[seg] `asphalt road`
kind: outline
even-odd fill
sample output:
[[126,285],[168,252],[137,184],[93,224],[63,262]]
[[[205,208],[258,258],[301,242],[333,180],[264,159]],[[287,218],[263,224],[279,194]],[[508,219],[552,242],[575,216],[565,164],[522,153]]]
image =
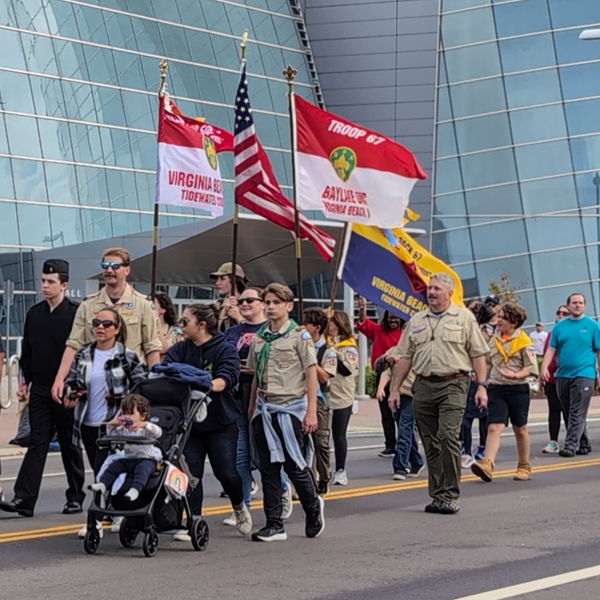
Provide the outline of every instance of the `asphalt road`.
[[[547,440],[545,426],[532,427],[534,476],[531,482],[514,482],[511,477],[516,461],[514,443],[506,436],[497,470],[501,476],[490,485],[464,477],[460,514],[449,516],[423,514],[427,496],[425,479],[400,483],[392,482],[390,461],[375,456],[382,439],[376,436],[352,437],[348,469],[351,485],[333,490],[326,500],[326,530],[320,538],[310,541],[303,536],[303,515],[297,506],[287,528],[288,542],[268,544],[251,543],[219,522],[229,509],[218,496],[219,486],[211,474],[206,478],[207,518],[212,531],[208,551],[195,553],[188,544],[175,542],[163,535],[156,558],[145,558],[140,547],[122,549],[115,534],[106,533],[99,554],[87,557],[74,533],[83,516],[66,517],[59,514],[64,501],[64,483],[58,455],[50,455],[35,518],[27,519],[0,515],[0,598],[35,600],[76,600],[121,597],[150,600],[179,597],[184,598],[263,600],[279,599],[384,600],[403,598],[414,600],[499,600],[506,598],[541,600],[600,596],[600,568],[580,574],[563,575],[600,565],[600,530],[598,526],[598,506],[600,466],[600,421],[590,423],[592,444],[596,440],[598,452],[571,460],[539,453]],[[21,460],[3,460],[3,485],[8,492]],[[262,510],[253,510],[256,525],[263,525]],[[547,582],[546,577],[564,576]]]

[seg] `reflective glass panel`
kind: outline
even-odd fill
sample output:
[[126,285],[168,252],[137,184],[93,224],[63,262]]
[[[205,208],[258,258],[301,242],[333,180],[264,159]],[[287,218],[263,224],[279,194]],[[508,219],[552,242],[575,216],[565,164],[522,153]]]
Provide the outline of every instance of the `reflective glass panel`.
[[17,217],[16,204],[13,202],[0,202],[0,222],[2,225],[2,235],[0,241],[0,247],[4,245],[19,245],[19,228],[17,224]]
[[556,64],[556,59],[553,40],[551,34],[544,34],[511,39],[500,42],[500,49],[502,61],[502,65],[505,73],[520,71],[524,71],[548,66],[552,66]]
[[515,144],[518,144],[555,138],[566,137],[567,133],[564,109],[562,105],[552,105],[550,106],[515,111],[511,111],[510,115],[512,127],[512,131]]
[[537,105],[560,101],[562,98],[557,69],[551,69],[542,71],[507,76],[505,79],[506,93],[508,98],[509,107],[513,108]]
[[548,11],[547,0],[526,0],[526,1],[499,3],[494,6],[494,14],[499,38],[519,35],[541,31],[547,31],[551,29],[550,21]]
[[31,89],[29,83],[29,78],[26,74],[8,72],[0,70],[0,97],[2,101],[2,108],[5,110],[35,114]]
[[450,82],[457,82],[464,81],[497,75],[501,75],[501,70],[498,46],[495,42],[476,46],[444,51],[448,77]]
[[560,68],[559,72],[564,96],[565,100],[589,97],[594,96],[600,96],[600,62],[591,64],[573,66]]
[[81,210],[76,208],[56,207],[50,206],[50,213],[52,228],[52,247],[58,247],[68,245],[77,244],[83,242],[81,218]]
[[63,160],[73,160],[72,145],[69,133],[69,124],[63,121],[57,121],[45,119],[38,119],[38,126],[42,149],[42,154],[44,158]]
[[437,125],[436,134],[436,158],[442,158],[448,156],[453,156],[457,154],[457,150],[456,139],[454,130],[455,124],[453,123],[446,123]]
[[441,194],[450,192],[459,191],[463,189],[459,162],[457,158],[451,158],[437,161],[435,167],[435,194]]
[[559,216],[538,217],[528,218],[526,221],[526,226],[530,248],[532,252],[540,250],[551,250],[554,248],[581,245],[583,244],[583,234],[581,220],[581,216],[574,213],[566,213]]
[[490,7],[443,15],[441,23],[442,30],[441,34],[444,47],[447,48],[491,40],[496,39],[496,33],[494,23],[493,14]]
[[578,135],[600,131],[600,99],[590,100],[565,103],[565,109],[567,117],[567,122],[570,135]]
[[469,214],[474,215],[479,215],[483,214],[518,215],[523,214],[518,184],[510,184],[466,192],[466,198]]
[[600,135],[592,135],[594,136],[583,137],[572,139],[570,142],[575,171],[591,170],[596,169],[600,169]]
[[578,201],[574,178],[571,175],[563,177],[557,177],[521,183],[521,193],[523,201],[524,213],[531,215],[574,209],[578,207]]
[[44,164],[48,191],[48,199],[50,203],[71,204],[78,204],[79,198],[76,178],[75,177],[75,166],[67,164],[52,163],[48,162]]
[[552,21],[553,27],[559,28],[598,23],[599,17],[597,4],[588,0],[568,0],[568,3],[561,0],[548,0]]
[[459,120],[455,122],[456,133],[460,152],[472,152],[485,149],[507,146],[512,144],[509,122],[507,113],[502,113],[475,118]]
[[522,146],[515,148],[519,173],[521,178],[525,179],[539,177],[570,173],[573,170],[568,140],[549,142],[527,146]]
[[463,171],[463,179],[465,184],[465,188],[470,188],[511,182],[517,180],[514,155],[512,149],[505,149],[464,156],[460,158]]
[[7,114],[5,117],[10,149],[12,154],[23,156],[39,158],[42,156],[38,131],[35,118],[31,117],[24,117]]
[[450,86],[450,93],[452,104],[452,108],[455,118],[493,112],[506,109],[507,107],[503,83],[502,78],[494,78],[466,84],[454,85]]
[[565,279],[575,282],[588,280],[590,277],[586,254],[583,247],[578,248],[564,249],[553,252],[547,252],[531,255],[535,279],[536,286],[544,286],[555,285],[565,283]]
[[47,206],[30,204],[18,203],[17,210],[20,228],[21,245],[36,247],[45,246],[52,247],[52,235],[50,225],[49,209]]

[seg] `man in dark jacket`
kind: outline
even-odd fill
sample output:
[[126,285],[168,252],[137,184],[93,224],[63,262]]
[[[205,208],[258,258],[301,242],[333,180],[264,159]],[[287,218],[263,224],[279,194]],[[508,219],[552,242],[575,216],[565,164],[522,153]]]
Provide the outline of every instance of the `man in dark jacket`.
[[19,399],[25,399],[29,396],[29,414],[31,428],[30,443],[14,486],[14,497],[12,501],[0,502],[0,510],[32,518],[39,493],[50,442],[56,429],[59,439],[62,459],[68,482],[68,486],[63,514],[77,514],[82,512],[84,476],[84,465],[81,449],[73,443],[73,410],[52,400],[51,389],[59,367],[66,340],[69,336],[78,305],[64,295],[68,285],[69,262],[59,259],[45,261],[42,272],[42,292],[45,299],[31,308],[26,315],[20,364],[24,381],[18,391]]

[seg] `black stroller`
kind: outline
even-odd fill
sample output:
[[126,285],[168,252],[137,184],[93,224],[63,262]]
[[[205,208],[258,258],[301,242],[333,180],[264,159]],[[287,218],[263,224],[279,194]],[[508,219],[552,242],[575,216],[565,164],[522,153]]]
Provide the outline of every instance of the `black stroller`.
[[[162,437],[158,440],[140,438],[103,436],[96,441],[99,448],[109,448],[112,453],[128,444],[157,445],[162,449],[164,460],[153,474],[137,499],[133,502],[123,497],[131,484],[131,474],[127,477],[117,493],[109,498],[107,507],[102,507],[102,492],[96,492],[88,509],[87,531],[83,541],[85,552],[94,555],[100,547],[101,539],[96,523],[107,517],[123,517],[119,532],[119,541],[123,547],[131,548],[135,545],[139,532],[143,533],[143,553],[150,558],[156,554],[158,546],[158,534],[176,530],[187,529],[195,551],[205,551],[209,540],[208,524],[201,518],[193,518],[188,497],[197,482],[188,472],[182,453],[190,433],[192,424],[198,413],[206,410],[207,394],[192,390],[186,385],[171,382],[162,376],[140,382],[133,391],[146,397],[151,405],[150,421],[162,427]],[[187,489],[178,489],[179,493],[173,493],[173,485],[185,480],[186,475],[189,482]]]

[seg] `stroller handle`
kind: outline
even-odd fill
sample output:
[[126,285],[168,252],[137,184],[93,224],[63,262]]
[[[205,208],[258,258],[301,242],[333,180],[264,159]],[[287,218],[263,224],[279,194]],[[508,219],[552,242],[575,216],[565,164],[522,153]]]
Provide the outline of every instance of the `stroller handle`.
[[97,447],[101,448],[108,447],[112,444],[116,444],[141,445],[155,445],[159,441],[151,438],[140,438],[125,436],[105,436],[98,439],[96,442]]

